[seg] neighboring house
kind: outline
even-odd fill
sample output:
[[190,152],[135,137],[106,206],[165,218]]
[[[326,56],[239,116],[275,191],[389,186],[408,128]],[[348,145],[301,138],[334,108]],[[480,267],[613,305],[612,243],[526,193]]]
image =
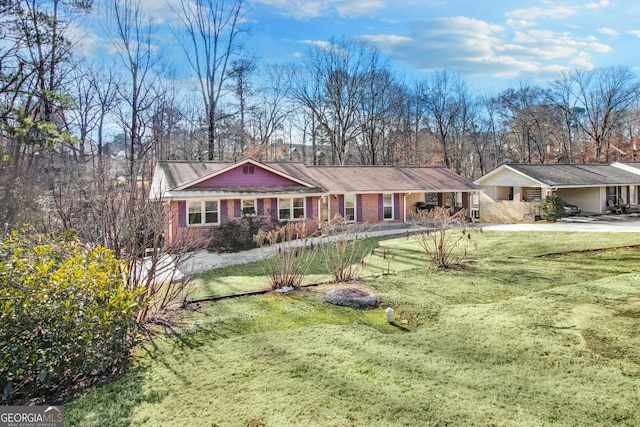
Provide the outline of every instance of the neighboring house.
[[634,164],[591,165],[579,164],[504,164],[473,182],[485,191],[480,193],[480,221],[485,222],[516,222],[534,218],[540,214],[540,204],[548,194],[555,193],[567,203],[578,206],[585,213],[605,213],[612,210],[612,206],[638,207],[638,186],[640,186],[640,166],[634,170]]
[[471,194],[477,192],[477,186],[444,167],[359,166],[306,166],[301,163],[262,163],[248,159],[236,163],[163,161],[157,163],[152,182],[150,197],[163,203],[173,219],[165,230],[165,243],[170,245],[180,233],[198,228],[207,233],[211,228],[248,215],[261,217],[270,222],[295,221],[307,219],[328,220],[339,214],[355,223],[407,222],[415,211],[418,202],[434,205],[444,205],[471,210]]

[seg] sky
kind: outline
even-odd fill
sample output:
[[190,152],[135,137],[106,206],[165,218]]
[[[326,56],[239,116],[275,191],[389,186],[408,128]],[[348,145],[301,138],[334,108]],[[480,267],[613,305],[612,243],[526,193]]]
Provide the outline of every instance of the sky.
[[[524,81],[540,84],[551,81],[562,72],[577,68],[628,66],[640,72],[640,2],[633,0],[522,0],[518,1],[496,0],[485,1],[469,0],[247,0],[246,24],[251,29],[245,44],[261,63],[280,64],[299,61],[310,46],[345,37],[367,41],[389,56],[397,73],[405,78],[418,80],[429,77],[429,72],[445,69],[459,74],[473,87],[488,91],[498,91],[517,86]],[[144,8],[161,27],[171,21],[171,10],[165,0],[141,0]],[[85,36],[86,42],[99,40],[99,34]],[[180,0],[167,0],[178,5]]]

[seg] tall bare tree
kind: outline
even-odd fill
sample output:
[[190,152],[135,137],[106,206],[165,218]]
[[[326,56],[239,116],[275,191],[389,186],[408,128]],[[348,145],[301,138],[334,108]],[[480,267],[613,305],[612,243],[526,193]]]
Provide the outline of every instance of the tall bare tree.
[[145,135],[154,104],[159,96],[157,91],[158,69],[160,62],[159,48],[154,44],[155,29],[151,19],[141,9],[140,0],[110,0],[109,9],[110,26],[108,30],[110,39],[116,49],[121,63],[126,71],[125,82],[118,87],[120,96],[123,102],[119,104],[119,113],[121,124],[126,131],[125,135],[128,145],[129,172],[133,182],[138,172],[138,163],[151,148],[145,139]]
[[[288,96],[291,88],[291,73],[290,67],[284,66],[267,65],[259,73],[261,77],[258,82],[258,89],[255,95],[253,105],[249,112],[249,120],[248,127],[252,140],[261,147],[258,151],[264,153],[267,158],[275,135],[280,131],[283,131],[294,112],[295,108]],[[294,126],[290,121],[288,126]]]
[[312,48],[305,57],[292,86],[292,96],[298,103],[312,112],[318,125],[325,134],[331,147],[332,163],[342,165],[347,164],[349,151],[354,148],[362,129],[358,111],[371,93],[366,89],[371,87],[369,80],[384,68],[380,52],[366,43],[341,39]]
[[177,38],[185,54],[187,61],[197,77],[200,92],[204,106],[207,135],[208,157],[211,161],[217,156],[220,160],[224,157],[223,144],[219,142],[216,147],[218,117],[221,99],[225,93],[227,85],[233,74],[232,61],[239,58],[242,51],[241,35],[245,32],[241,25],[244,14],[244,0],[181,0],[179,10],[175,10],[179,18],[185,34],[181,36],[177,30]]
[[447,70],[440,70],[433,74],[425,86],[426,92],[422,95],[426,106],[425,123],[431,134],[437,139],[441,146],[443,162],[447,168],[454,168],[459,171],[460,167],[460,160],[464,154],[461,147],[464,142],[461,138],[460,132],[468,125],[470,103],[471,101],[466,85],[459,75],[453,74]]
[[[554,82],[557,91],[569,91],[575,100],[575,105],[585,111],[580,120],[574,120],[591,140],[594,147],[594,156],[593,160],[597,163],[608,160],[608,149],[616,129],[621,126],[633,101],[638,95],[640,84],[637,78],[631,69],[627,67],[616,66],[616,67],[601,68],[590,70],[576,70],[572,72],[569,79],[559,79]],[[577,109],[573,108],[569,112],[575,113]]]

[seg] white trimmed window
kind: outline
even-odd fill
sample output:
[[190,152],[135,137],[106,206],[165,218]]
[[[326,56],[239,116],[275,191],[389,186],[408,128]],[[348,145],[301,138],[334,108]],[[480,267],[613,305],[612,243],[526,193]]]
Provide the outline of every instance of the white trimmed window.
[[389,194],[383,194],[383,219],[386,220],[392,220],[394,219],[393,210],[394,212],[393,198],[393,194],[387,193]]
[[255,199],[243,199],[241,205],[241,210],[242,216],[255,216],[257,212],[257,203]]
[[283,221],[290,220],[301,219],[305,218],[305,197],[294,197],[290,198],[278,198],[278,219]]
[[344,219],[348,221],[356,221],[356,194],[344,194]]
[[187,206],[188,215],[187,215],[189,226],[211,225],[219,225],[219,205],[218,201],[188,201]]

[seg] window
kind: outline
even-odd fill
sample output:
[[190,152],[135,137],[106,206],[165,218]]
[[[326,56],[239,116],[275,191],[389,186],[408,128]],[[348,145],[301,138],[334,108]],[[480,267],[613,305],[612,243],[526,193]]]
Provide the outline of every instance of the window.
[[350,221],[356,221],[356,194],[346,194],[344,197],[344,216],[345,220]]
[[243,199],[242,202],[241,206],[241,210],[242,216],[255,216],[257,211],[256,208],[256,200],[254,199]]
[[425,203],[428,205],[438,206],[438,193],[425,193]]
[[515,192],[514,187],[498,186],[496,186],[496,200],[506,200],[513,201],[515,198]]
[[383,194],[383,219],[386,220],[392,220],[393,218],[393,194]]
[[243,167],[243,174],[254,174],[255,172],[254,166],[252,165],[246,165],[244,166]]
[[523,200],[531,202],[532,201],[542,201],[542,192],[541,188],[523,187],[521,190],[521,194],[523,194]]
[[445,206],[448,207],[461,207],[462,203],[462,193],[458,192],[452,192],[450,193],[446,193],[445,196]]
[[618,204],[625,205],[629,199],[629,188],[620,186],[611,186],[606,188],[606,197],[607,201],[611,200],[614,204]]
[[291,198],[278,198],[278,220],[290,220],[304,218],[305,216],[305,210],[304,205],[305,200],[304,197],[295,197]]
[[187,203],[188,219],[188,225],[192,226],[203,225],[215,225],[219,223],[219,212],[218,201],[190,201]]

